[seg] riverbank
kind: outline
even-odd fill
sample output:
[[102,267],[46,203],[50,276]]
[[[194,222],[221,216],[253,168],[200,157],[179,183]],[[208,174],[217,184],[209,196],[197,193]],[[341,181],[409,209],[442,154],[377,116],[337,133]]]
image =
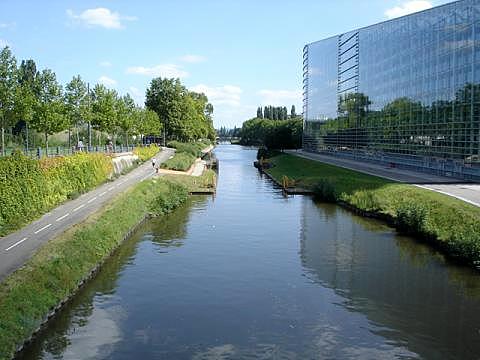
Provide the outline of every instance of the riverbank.
[[23,267],[8,277],[0,286],[0,358],[10,358],[22,345],[25,339],[30,338],[82,285],[132,232],[134,228],[148,216],[159,216],[170,212],[183,203],[192,189],[179,182],[166,179],[158,178],[142,182],[119,196],[103,208],[90,216],[86,220],[45,244]]
[[280,187],[286,183],[293,188],[299,188],[311,191],[324,200],[335,202],[366,216],[381,218],[396,226],[400,231],[413,235],[422,240],[427,241],[441,249],[451,256],[478,268],[480,264],[480,209],[463,201],[438,193],[410,185],[404,184],[315,161],[285,154],[281,154],[268,159],[272,167],[264,170]]

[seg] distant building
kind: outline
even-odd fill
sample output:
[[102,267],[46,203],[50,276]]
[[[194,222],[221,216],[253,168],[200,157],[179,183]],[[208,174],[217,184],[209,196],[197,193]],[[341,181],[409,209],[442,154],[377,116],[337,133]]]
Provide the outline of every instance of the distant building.
[[306,45],[303,52],[304,96],[304,132],[303,147],[306,151],[323,152],[366,161],[383,162],[390,165],[463,178],[480,180],[480,0],[462,0],[339,35]]

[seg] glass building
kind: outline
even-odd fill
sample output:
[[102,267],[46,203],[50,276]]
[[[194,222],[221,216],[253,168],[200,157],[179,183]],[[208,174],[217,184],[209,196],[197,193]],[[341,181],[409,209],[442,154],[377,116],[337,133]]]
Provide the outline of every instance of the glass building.
[[480,0],[462,0],[431,9],[356,30],[306,45],[303,52],[304,96],[304,132],[303,147],[305,151],[326,153],[334,155],[387,164],[398,167],[469,179],[480,180]]

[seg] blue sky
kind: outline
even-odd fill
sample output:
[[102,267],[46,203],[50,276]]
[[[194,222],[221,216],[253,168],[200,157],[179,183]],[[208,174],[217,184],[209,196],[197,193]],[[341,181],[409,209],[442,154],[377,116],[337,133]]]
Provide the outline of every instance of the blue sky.
[[112,0],[56,1],[36,1],[0,0],[0,47],[9,44],[18,60],[33,58],[39,68],[51,68],[56,72],[60,82],[65,83],[78,73],[91,84],[102,82],[122,93],[128,92],[142,105],[145,89],[152,78],[158,76],[179,77],[189,89],[206,92],[215,109],[215,126],[240,126],[243,121],[254,116],[258,105],[295,105],[301,112],[302,50],[305,44],[333,35],[415,11],[450,2],[441,0],[361,0],[299,0],[295,1],[263,0],[141,1]]

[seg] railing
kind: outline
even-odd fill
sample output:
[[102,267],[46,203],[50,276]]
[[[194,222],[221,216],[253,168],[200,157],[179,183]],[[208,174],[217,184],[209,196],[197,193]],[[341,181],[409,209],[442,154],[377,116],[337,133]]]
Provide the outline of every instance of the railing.
[[[86,146],[81,149],[74,147],[65,147],[63,146],[49,147],[47,152],[45,147],[30,148],[29,150],[23,149],[22,152],[27,156],[34,158],[62,156],[70,155],[76,153],[80,152],[101,153],[119,153],[132,151],[135,147],[140,146],[149,146],[141,144],[139,145],[127,145],[129,146],[122,145],[110,146],[106,145],[102,146],[92,146],[90,147]],[[17,148],[6,148],[6,156],[10,155],[14,152],[20,150]],[[0,157],[2,156],[0,153]]]

